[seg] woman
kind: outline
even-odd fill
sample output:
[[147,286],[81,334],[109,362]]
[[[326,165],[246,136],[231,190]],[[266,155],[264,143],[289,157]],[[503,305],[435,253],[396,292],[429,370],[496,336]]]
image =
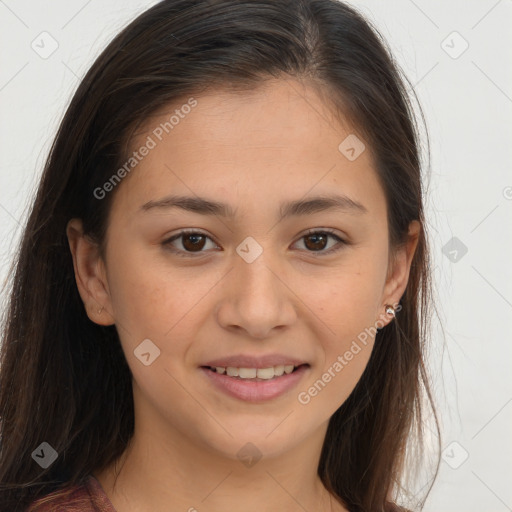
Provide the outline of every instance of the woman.
[[163,1],[143,13],[117,36],[94,63],[71,101],[49,156],[16,261],[2,348],[0,383],[2,511],[99,510],[112,512],[200,510],[365,511],[395,510],[407,466],[406,448],[422,446],[422,387],[430,400],[428,378],[422,365],[430,302],[429,260],[423,208],[419,145],[415,121],[400,73],[378,32],[355,10],[336,0],[191,1]]

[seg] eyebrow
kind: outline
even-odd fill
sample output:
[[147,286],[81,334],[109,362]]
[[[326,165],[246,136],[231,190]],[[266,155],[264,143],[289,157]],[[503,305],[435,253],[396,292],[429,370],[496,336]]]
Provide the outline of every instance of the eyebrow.
[[[280,219],[293,216],[306,215],[328,210],[335,210],[344,211],[348,213],[363,214],[368,212],[367,208],[362,204],[352,199],[345,195],[323,195],[300,200],[292,201],[281,204],[280,211]],[[203,215],[213,215],[228,218],[234,218],[237,212],[230,205],[205,198],[199,197],[183,196],[171,195],[158,200],[152,200],[142,205],[140,209],[145,212],[155,209],[161,209],[178,208]]]

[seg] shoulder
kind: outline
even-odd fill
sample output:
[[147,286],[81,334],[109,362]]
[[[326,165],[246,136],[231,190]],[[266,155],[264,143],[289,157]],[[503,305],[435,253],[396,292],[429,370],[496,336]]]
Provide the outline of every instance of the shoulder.
[[98,482],[91,474],[81,482],[53,492],[39,499],[31,505],[27,512],[116,512],[111,503]]

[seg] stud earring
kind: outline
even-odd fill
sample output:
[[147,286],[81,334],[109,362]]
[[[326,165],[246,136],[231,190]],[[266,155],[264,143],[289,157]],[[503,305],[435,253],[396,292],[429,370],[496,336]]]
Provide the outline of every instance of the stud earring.
[[102,314],[100,313],[102,312],[104,308],[102,305],[101,309],[98,310],[98,314]]
[[386,305],[385,308],[386,314],[391,315],[394,317],[396,316],[395,313],[395,309],[390,305]]

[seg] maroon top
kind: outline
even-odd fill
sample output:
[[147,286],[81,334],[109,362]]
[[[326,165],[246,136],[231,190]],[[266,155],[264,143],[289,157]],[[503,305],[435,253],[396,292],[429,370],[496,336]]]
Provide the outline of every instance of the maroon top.
[[36,508],[37,512],[116,512],[116,511],[97,479],[93,475],[89,475],[84,484],[74,486],[73,492],[65,497],[60,498],[51,503],[43,504]]
[[[84,484],[75,486],[73,492],[66,497],[61,498],[48,505],[42,505],[36,509],[39,512],[117,512],[110,501],[97,479],[93,475],[89,475]],[[411,512],[391,502],[387,502],[386,512]]]

